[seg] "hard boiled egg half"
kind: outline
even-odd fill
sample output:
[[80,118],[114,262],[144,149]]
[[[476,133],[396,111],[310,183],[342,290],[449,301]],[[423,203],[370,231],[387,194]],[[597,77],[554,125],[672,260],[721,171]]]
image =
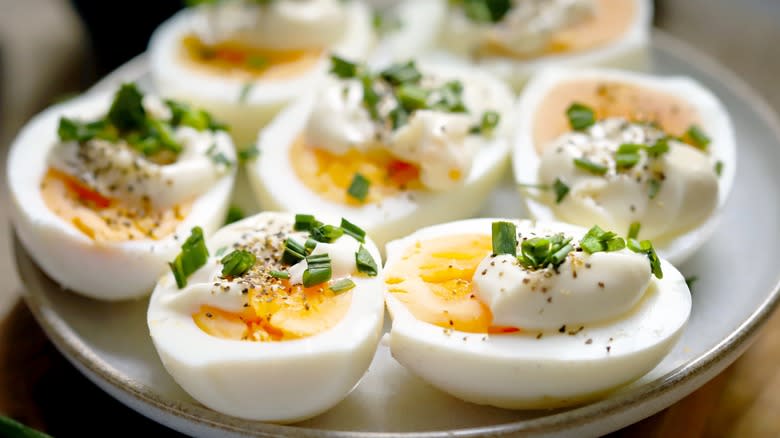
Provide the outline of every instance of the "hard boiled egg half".
[[437,222],[470,216],[478,211],[504,171],[507,156],[512,93],[501,81],[469,67],[440,64],[418,64],[414,61],[397,62],[377,71],[342,58],[333,58],[331,79],[322,89],[295,102],[262,131],[258,141],[259,158],[250,165],[248,173],[257,197],[264,208],[288,211],[314,211],[351,218],[380,243]]
[[377,248],[361,229],[347,221],[323,223],[313,216],[265,212],[224,227],[205,242],[202,231],[195,229],[172,265],[172,273],[161,278],[149,302],[148,325],[152,339],[164,366],[177,383],[194,398],[214,410],[245,419],[278,422],[293,422],[314,416],[337,404],[357,385],[372,359],[380,337],[384,313],[380,255]]
[[544,70],[529,83],[518,102],[518,120],[513,156],[515,178],[526,195],[527,207],[534,218],[545,220],[558,220],[586,226],[594,224],[626,234],[630,228],[635,228],[641,238],[653,240],[661,255],[676,264],[686,259],[711,236],[732,184],[736,165],[734,132],[726,109],[714,94],[692,79],[680,77],[661,77],[606,69],[576,70]]
[[669,262],[658,260],[649,241],[625,240],[614,233],[593,226],[591,230],[561,223],[490,219],[474,219],[431,226],[388,244],[384,278],[387,288],[386,301],[393,323],[388,339],[393,357],[412,372],[439,389],[466,401],[514,409],[554,408],[580,403],[603,395],[642,376],[656,366],[673,347],[689,317],[692,299],[683,277]]
[[205,108],[229,124],[236,144],[242,148],[256,139],[258,130],[284,105],[305,91],[315,88],[327,69],[327,54],[332,52],[351,57],[361,57],[367,54],[374,42],[370,8],[360,1],[320,0],[273,0],[260,2],[248,0],[226,0],[183,10],[161,25],[152,37],[149,46],[151,74],[156,87],[161,93]]
[[115,300],[139,297],[149,293],[191,228],[197,225],[208,231],[216,230],[223,223],[235,173],[235,151],[230,137],[208,113],[173,101],[164,101],[153,95],[144,95],[132,84],[125,84],[113,95],[88,95],[51,108],[32,119],[22,130],[11,147],[7,171],[13,223],[21,241],[42,269],[64,287],[93,298]]
[[439,47],[470,59],[481,67],[505,80],[519,91],[530,75],[542,68],[553,66],[608,66],[632,69],[644,69],[648,61],[647,48],[652,18],[652,2],[648,0],[462,0],[450,2],[439,40]]

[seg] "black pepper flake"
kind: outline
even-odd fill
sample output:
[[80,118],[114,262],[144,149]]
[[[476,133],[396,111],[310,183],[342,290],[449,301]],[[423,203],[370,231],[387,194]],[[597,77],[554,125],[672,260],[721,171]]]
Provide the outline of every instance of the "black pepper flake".
[[547,298],[547,302],[550,303],[552,302],[552,298],[551,296]]
[[542,287],[541,289],[542,293],[544,293],[548,292],[548,288],[546,287]]
[[585,267],[588,269],[589,269],[593,266],[589,263],[585,263]]
[[207,318],[213,318],[213,314],[209,312],[207,312],[206,315]]
[[536,335],[536,339],[541,339],[543,335],[543,334],[544,333],[540,332]]
[[562,325],[559,329],[558,331],[561,333],[562,333],[566,332],[566,325]]
[[572,271],[572,276],[573,278],[577,278],[577,271],[572,270],[574,271]]
[[450,326],[454,326],[454,321],[450,319],[448,322]]
[[598,285],[600,288],[604,288],[605,286],[604,282],[598,282]]
[[485,276],[487,272],[487,269],[484,269],[481,273],[482,276]]
[[525,278],[521,281],[525,284],[527,284],[531,281],[530,280],[529,278]]
[[607,353],[610,353],[611,349],[611,346],[606,346],[606,349]]
[[586,345],[589,345],[593,343],[593,342],[592,338],[588,338],[585,342]]

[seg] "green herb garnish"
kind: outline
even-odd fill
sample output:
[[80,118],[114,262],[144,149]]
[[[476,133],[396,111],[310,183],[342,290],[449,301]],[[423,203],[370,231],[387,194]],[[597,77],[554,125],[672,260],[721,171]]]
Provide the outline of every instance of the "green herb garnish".
[[238,159],[239,163],[246,163],[257,158],[260,154],[260,152],[256,145],[254,144],[238,152]]
[[251,252],[244,250],[235,250],[223,257],[219,262],[223,264],[222,275],[224,277],[237,277],[242,275],[251,269],[254,265],[256,261],[256,256]]
[[517,256],[517,242],[516,225],[511,222],[505,222],[493,222],[491,227],[492,229],[492,245],[493,253],[497,255],[504,254],[509,254],[513,256]]
[[570,190],[570,188],[557,177],[552,186],[556,196],[556,203],[559,204],[566,197]]
[[551,265],[556,268],[564,261],[567,256],[574,248],[570,243],[573,238],[564,236],[561,232],[552,236],[540,237],[536,237],[523,241],[520,246],[521,250],[521,254],[517,256],[518,261],[524,268],[533,270],[546,268]]
[[418,70],[414,61],[411,60],[405,63],[399,63],[393,64],[384,70],[380,72],[380,76],[389,83],[394,86],[398,86],[404,84],[417,84],[422,78],[422,73]]
[[663,278],[663,274],[661,266],[660,260],[655,251],[652,244],[649,240],[644,240],[639,242],[635,239],[628,239],[627,247],[634,252],[646,254],[649,260],[652,272],[656,278],[661,279]]
[[357,285],[349,278],[346,278],[333,282],[329,287],[330,290],[336,294],[342,293],[352,289]]
[[366,274],[370,276],[376,276],[378,272],[378,268],[376,262],[370,253],[361,245],[359,249],[355,255],[356,259],[356,263],[358,271]]
[[181,247],[181,251],[169,265],[172,271],[179,289],[184,288],[187,284],[187,278],[201,267],[206,264],[209,254],[205,242],[202,229],[196,226],[191,231],[190,235]]
[[344,233],[353,237],[360,242],[363,243],[365,242],[365,238],[366,232],[362,229],[356,225],[343,218],[342,217],[340,226],[344,231]]
[[288,279],[291,277],[290,276],[289,272],[285,271],[277,270],[272,270],[268,272],[272,277],[280,279]]
[[247,57],[246,62],[247,66],[256,69],[260,69],[268,65],[268,59],[264,57],[255,55]]
[[601,252],[610,252],[620,250],[625,248],[626,244],[624,239],[620,237],[614,232],[602,230],[599,226],[594,225],[585,235],[580,242],[580,245],[584,251],[590,254]]
[[295,214],[295,222],[293,228],[296,231],[309,231],[316,227],[320,226],[321,222],[317,221],[313,215],[307,214]]
[[351,182],[347,190],[347,194],[353,198],[361,202],[365,201],[366,197],[367,197],[370,185],[370,181],[359,173],[355,173]]
[[661,180],[653,178],[652,178],[648,180],[648,196],[650,199],[654,199],[657,195],[660,190],[662,185]]
[[579,168],[594,174],[599,175],[603,175],[607,173],[608,167],[591,161],[585,158],[574,158],[574,165]]
[[690,140],[690,144],[702,150],[707,150],[708,145],[711,143],[711,139],[707,136],[699,126],[695,125],[691,125],[687,131],[686,130],[685,136]]
[[344,234],[344,230],[339,227],[331,225],[320,225],[310,230],[310,234],[312,239],[319,242],[330,243],[336,240]]
[[569,106],[566,112],[571,128],[579,131],[584,130],[595,124],[595,112],[589,107],[583,104],[575,102]]
[[230,205],[228,209],[225,221],[225,225],[227,225],[239,221],[245,217],[244,211],[239,207],[234,205]]
[[331,58],[331,68],[329,72],[342,79],[347,79],[354,78],[357,76],[359,69],[357,64],[340,57],[333,55],[332,54]]
[[721,176],[723,169],[724,165],[723,161],[718,160],[715,164],[714,166],[714,170],[717,176]]
[[248,83],[243,84],[239,92],[238,101],[240,103],[246,103],[247,100],[254,86],[254,84],[250,82],[246,82]]
[[638,238],[638,235],[640,231],[641,225],[639,222],[634,222],[630,224],[630,225],[627,237],[630,239],[634,239]]
[[462,7],[464,14],[471,20],[478,23],[496,23],[502,20],[512,7],[512,0],[455,0],[450,3],[458,4]]
[[617,149],[615,157],[616,166],[621,169],[629,169],[636,165],[641,159],[639,152],[645,146],[638,144],[621,144]]
[[325,254],[311,255],[306,257],[307,267],[302,276],[304,286],[309,287],[326,282],[332,277],[332,270],[331,261],[329,256],[326,252]]
[[306,248],[289,236],[285,241],[283,253],[282,258],[282,262],[292,265],[297,263],[305,258],[307,254]]
[[670,149],[667,138],[661,138],[655,142],[652,146],[646,146],[645,149],[650,157],[656,158],[664,154],[669,152]]
[[689,290],[691,290],[694,284],[694,283],[698,281],[698,277],[696,276],[692,276],[688,277],[685,277],[685,282]]

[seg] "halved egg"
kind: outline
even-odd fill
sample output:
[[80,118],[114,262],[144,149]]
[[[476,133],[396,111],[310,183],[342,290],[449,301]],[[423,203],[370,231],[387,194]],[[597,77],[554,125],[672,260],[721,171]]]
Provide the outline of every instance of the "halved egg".
[[53,107],[34,117],[19,133],[10,150],[7,172],[11,199],[11,216],[20,240],[45,272],[64,287],[89,297],[108,300],[128,299],[148,294],[175,254],[183,234],[198,225],[211,232],[223,224],[235,173],[235,153],[232,141],[208,113],[171,101],[164,102],[155,96],[141,94],[133,84],[126,84],[114,95],[87,95]]
[[263,208],[290,211],[309,210],[350,217],[380,243],[437,222],[470,216],[479,210],[504,171],[508,150],[508,137],[511,120],[512,92],[498,79],[469,67],[443,64],[418,64],[413,61],[397,63],[378,71],[341,59],[334,59],[333,70],[335,76],[322,89],[295,102],[262,131],[258,141],[259,158],[247,168],[253,188]]
[[643,70],[649,62],[647,50],[652,18],[652,2],[648,0],[575,0],[479,1],[451,1],[438,42],[440,48],[470,59],[481,67],[507,81],[514,89],[519,90],[533,73],[545,67],[556,66],[584,67],[605,66]]
[[388,341],[394,358],[413,373],[439,389],[466,401],[513,409],[555,408],[581,403],[603,395],[648,373],[669,353],[685,326],[691,309],[691,297],[683,276],[668,262],[657,259],[649,242],[625,241],[614,233],[595,227],[590,230],[562,223],[480,218],[442,224],[423,229],[387,245],[387,261],[385,266],[386,302],[393,322]]
[[633,226],[638,228],[639,237],[653,240],[662,256],[676,264],[686,259],[711,236],[732,184],[736,165],[734,132],[727,111],[714,94],[692,79],[680,77],[662,77],[604,69],[576,70],[553,69],[543,71],[529,83],[518,102],[518,120],[513,156],[515,178],[525,195],[527,206],[532,217],[543,220],[558,220],[586,226],[596,224],[625,233]]
[[359,1],[319,0],[277,0],[266,2],[232,0],[183,10],[161,25],[151,38],[149,46],[151,75],[157,89],[163,94],[207,109],[231,126],[231,134],[240,149],[255,141],[259,129],[273,117],[279,109],[304,92],[315,88],[323,78],[327,67],[327,55],[332,52],[351,57],[365,57],[374,42],[370,8]]
[[371,62],[382,65],[395,60],[403,60],[418,56],[426,52],[435,44],[444,20],[447,6],[445,2],[435,0],[431,1],[408,0],[402,1],[391,0],[382,2],[375,2],[374,27],[377,33],[377,43],[370,56]]
[[356,386],[371,362],[381,334],[384,312],[380,254],[377,248],[361,229],[344,220],[322,223],[319,216],[264,212],[222,228],[204,243],[202,232],[195,230],[172,266],[174,272],[161,278],[151,298],[147,315],[150,334],[164,366],[177,383],[196,400],[219,412],[247,419],[287,423],[305,419],[323,412],[338,403]]

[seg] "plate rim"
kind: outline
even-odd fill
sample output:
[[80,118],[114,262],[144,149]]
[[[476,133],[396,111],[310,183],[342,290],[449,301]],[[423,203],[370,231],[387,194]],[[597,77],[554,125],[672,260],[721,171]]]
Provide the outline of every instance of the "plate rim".
[[[760,329],[780,304],[780,267],[775,285],[758,307],[732,332],[709,350],[675,368],[654,381],[631,390],[583,406],[536,419],[524,420],[496,425],[426,432],[370,432],[303,428],[295,426],[256,422],[230,417],[195,403],[180,403],[167,401],[137,382],[125,376],[89,349],[75,332],[52,308],[50,300],[43,295],[29,293],[27,285],[35,270],[42,272],[21,245],[15,232],[12,232],[14,257],[17,270],[25,285],[23,297],[32,314],[57,349],[79,370],[104,390],[131,408],[167,426],[146,409],[140,409],[115,394],[124,393],[137,402],[157,410],[159,415],[169,415],[222,432],[252,436],[275,435],[327,437],[371,437],[375,438],[417,436],[427,437],[501,435],[514,433],[533,434],[547,434],[558,433],[595,424],[598,419],[605,416],[617,417],[654,400],[667,399],[653,409],[649,416],[676,402],[702,385],[735,360],[752,343]],[[653,29],[651,44],[659,49],[696,64],[721,81],[727,89],[751,105],[762,121],[773,132],[780,145],[780,118],[765,100],[736,74],[699,50],[661,30]],[[87,93],[103,92],[121,81],[137,79],[147,69],[146,53],[134,58],[94,85]],[[687,390],[674,391],[686,385],[693,386]],[[110,391],[104,385],[111,385]]]

